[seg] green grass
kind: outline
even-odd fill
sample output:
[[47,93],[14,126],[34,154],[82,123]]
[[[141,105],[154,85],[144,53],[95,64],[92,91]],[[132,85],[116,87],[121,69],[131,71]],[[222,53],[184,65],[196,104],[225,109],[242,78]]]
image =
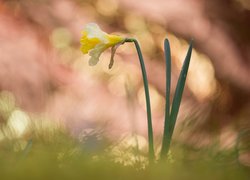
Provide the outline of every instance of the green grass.
[[[238,163],[236,158],[234,152],[223,152],[210,154],[211,149],[195,150],[180,144],[174,143],[172,149],[171,160],[161,161],[148,166],[146,161],[139,161],[126,166],[124,162],[130,161],[139,155],[132,149],[119,147],[120,154],[119,158],[125,161],[116,161],[117,155],[113,154],[112,149],[118,146],[104,140],[100,150],[93,149],[89,149],[87,141],[80,141],[59,129],[54,129],[53,131],[39,130],[32,135],[32,142],[24,138],[8,140],[7,139],[0,141],[0,176],[1,180],[8,179],[108,179],[126,180],[151,179],[158,179],[156,180],[166,179],[242,179],[240,180],[249,179],[249,170]],[[147,160],[147,154],[140,153],[140,156],[144,156]],[[28,153],[25,151],[30,147]]]

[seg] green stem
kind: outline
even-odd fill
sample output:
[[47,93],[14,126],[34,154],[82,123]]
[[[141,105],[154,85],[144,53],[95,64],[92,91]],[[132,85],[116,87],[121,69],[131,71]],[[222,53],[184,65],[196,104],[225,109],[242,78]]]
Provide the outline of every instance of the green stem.
[[148,132],[149,151],[149,159],[151,163],[154,159],[155,154],[154,151],[153,133],[152,121],[151,112],[150,100],[148,84],[147,76],[146,71],[142,54],[139,44],[137,40],[132,38],[128,38],[123,42],[133,42],[135,45],[138,55],[141,67],[143,79],[145,94],[146,102],[147,114]]

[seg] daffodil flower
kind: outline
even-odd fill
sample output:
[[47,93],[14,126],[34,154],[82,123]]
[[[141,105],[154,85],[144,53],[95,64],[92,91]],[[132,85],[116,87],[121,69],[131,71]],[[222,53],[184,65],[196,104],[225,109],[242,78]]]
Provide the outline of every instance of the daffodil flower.
[[146,71],[142,54],[139,44],[137,40],[133,38],[125,38],[120,36],[108,34],[102,31],[97,24],[93,23],[88,23],[85,27],[82,32],[82,36],[80,41],[82,46],[81,47],[81,51],[85,54],[89,54],[91,57],[88,64],[92,66],[97,64],[99,60],[100,56],[106,49],[111,48],[111,58],[109,66],[109,68],[111,68],[113,64],[114,60],[113,58],[117,48],[122,44],[127,42],[131,42],[135,45],[140,63],[142,72],[144,86],[146,102],[147,113],[148,133],[148,138],[149,154],[150,162],[153,162],[154,158],[154,152],[153,133],[152,122],[151,111],[149,91],[147,78]]
[[81,51],[85,54],[89,54],[91,57],[89,61],[89,65],[92,66],[96,65],[98,63],[100,55],[107,49],[111,47],[112,48],[111,53],[111,60],[109,66],[109,68],[111,68],[113,64],[113,60],[115,52],[118,46],[124,43],[125,40],[126,39],[120,36],[108,34],[102,31],[97,24],[93,23],[88,23],[84,28],[82,32],[82,36],[80,41],[81,43]]

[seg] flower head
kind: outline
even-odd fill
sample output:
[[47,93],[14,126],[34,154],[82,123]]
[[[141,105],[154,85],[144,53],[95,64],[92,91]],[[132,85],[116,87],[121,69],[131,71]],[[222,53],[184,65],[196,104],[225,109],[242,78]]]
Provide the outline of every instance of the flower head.
[[114,54],[117,47],[124,42],[125,38],[121,37],[122,36],[112,35],[108,34],[102,31],[97,24],[93,23],[88,23],[85,27],[82,32],[82,36],[80,41],[81,43],[81,50],[84,54],[88,53],[91,57],[88,64],[92,66],[97,64],[99,60],[101,53],[110,47],[112,47],[112,51],[111,60],[109,68],[111,68],[112,67]]

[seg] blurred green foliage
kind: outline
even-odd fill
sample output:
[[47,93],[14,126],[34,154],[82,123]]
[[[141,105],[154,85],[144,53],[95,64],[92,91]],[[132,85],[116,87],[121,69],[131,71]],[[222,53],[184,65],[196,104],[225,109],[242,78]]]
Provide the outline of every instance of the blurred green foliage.
[[[101,142],[107,146],[102,146],[102,151],[88,151],[89,142],[95,136],[100,140],[101,133],[96,132],[85,135],[85,137],[78,140],[70,135],[66,131],[59,127],[52,130],[48,128],[42,128],[37,126],[35,130],[29,138],[25,137],[12,139],[5,139],[0,141],[0,165],[1,179],[93,179],[145,179],[219,179],[239,179],[244,180],[249,178],[250,172],[247,168],[239,164],[237,160],[235,151],[226,152],[226,151],[221,152],[215,147],[209,148],[205,150],[198,150],[179,144],[174,144],[171,155],[172,161],[158,162],[150,166],[147,165],[147,155],[130,148],[126,148],[120,144],[110,144],[102,138]],[[133,158],[137,157],[141,156],[134,162]],[[96,144],[96,141],[91,142]],[[119,150],[119,155],[116,154]]]
[[[65,133],[59,130],[34,136],[33,135],[32,146],[29,152],[26,156],[23,156],[24,150],[18,150],[17,152],[15,146],[23,142],[20,138],[13,141],[9,141],[5,140],[0,142],[0,165],[1,179],[219,179],[249,179],[249,171],[236,162],[228,160],[233,159],[232,154],[227,155],[225,152],[216,156],[210,156],[209,151],[203,152],[199,151],[199,152],[192,151],[187,148],[175,146],[173,153],[174,160],[171,162],[157,163],[151,166],[146,166],[142,168],[141,164],[135,164],[127,166],[121,163],[116,163],[111,153],[104,150],[103,153],[93,154],[91,155],[83,150],[84,143],[80,143]],[[124,157],[126,156],[126,152],[124,152]],[[28,145],[28,141],[26,141],[26,145]]]

